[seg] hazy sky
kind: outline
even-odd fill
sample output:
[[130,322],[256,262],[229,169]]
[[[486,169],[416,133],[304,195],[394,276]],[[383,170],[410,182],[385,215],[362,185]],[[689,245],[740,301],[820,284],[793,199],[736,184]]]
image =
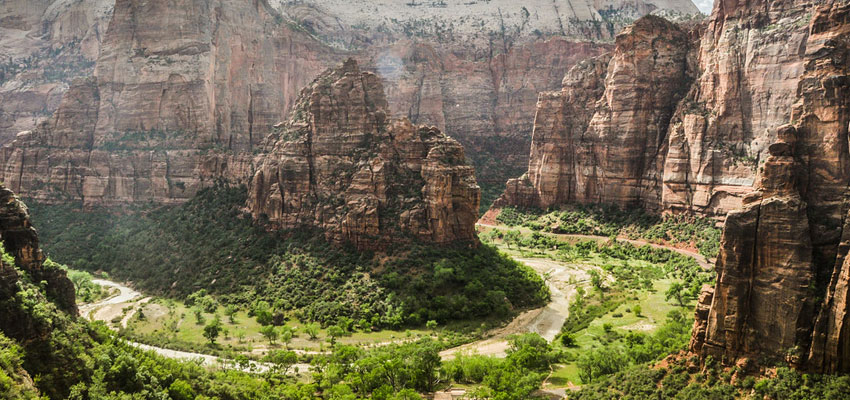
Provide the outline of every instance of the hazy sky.
[[714,0],[693,0],[694,3],[700,10],[701,11],[706,14],[710,14],[713,4]]

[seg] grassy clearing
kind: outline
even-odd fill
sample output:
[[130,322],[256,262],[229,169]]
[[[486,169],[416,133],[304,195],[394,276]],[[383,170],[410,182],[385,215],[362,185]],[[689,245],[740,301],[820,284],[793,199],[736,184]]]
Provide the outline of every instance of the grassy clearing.
[[[177,300],[157,298],[142,306],[129,322],[122,334],[136,341],[157,346],[179,350],[222,355],[233,353],[259,357],[271,350],[288,349],[307,353],[324,352],[332,349],[330,327],[317,326],[316,337],[311,339],[305,323],[293,318],[289,319],[282,325],[274,328],[279,332],[289,328],[294,332],[290,342],[285,344],[281,336],[272,342],[260,332],[264,327],[245,310],[236,311],[232,322],[226,314],[224,306],[218,305],[213,312],[204,312]],[[372,347],[395,343],[411,342],[424,337],[438,337],[452,343],[463,344],[474,339],[476,335],[459,333],[481,331],[480,324],[468,323],[464,325],[454,324],[443,327],[397,330],[363,330],[355,329],[333,339],[335,343],[360,347]],[[204,327],[216,318],[220,319],[222,330],[214,345],[204,335]],[[196,311],[200,312],[202,323],[198,323]]]

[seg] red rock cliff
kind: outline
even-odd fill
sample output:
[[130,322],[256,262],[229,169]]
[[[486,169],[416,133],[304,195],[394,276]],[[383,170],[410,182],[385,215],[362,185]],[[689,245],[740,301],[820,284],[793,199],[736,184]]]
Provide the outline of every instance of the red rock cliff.
[[613,54],[586,61],[573,68],[564,79],[564,88],[560,92],[540,94],[527,176],[508,182],[505,194],[498,203],[540,207],[544,208],[568,202],[602,202],[659,209],[661,201],[661,173],[665,154],[668,124],[678,101],[684,95],[691,73],[687,60],[689,45],[687,33],[675,25],[659,17],[650,16],[642,18],[619,34]]
[[179,202],[191,197],[198,189],[219,178],[245,181],[250,175],[250,155],[270,131],[272,125],[283,118],[292,105],[297,91],[312,80],[335,56],[332,50],[316,43],[308,34],[290,29],[265,2],[186,0],[175,2],[118,0],[98,59],[95,77],[80,81],[70,89],[53,118],[32,131],[19,134],[16,140],[2,149],[2,180],[18,193],[45,201],[81,200],[87,204],[123,204],[136,201]]
[[[777,139],[768,148],[769,155],[760,170],[760,182],[755,191],[745,196],[743,209],[728,214],[717,265],[718,279],[715,289],[704,292],[701,304],[711,302],[707,312],[703,306],[698,312],[691,347],[695,352],[716,356],[729,363],[743,357],[765,357],[785,360],[800,367],[819,372],[850,372],[850,329],[848,325],[850,265],[847,261],[849,223],[846,196],[850,187],[850,155],[848,151],[848,126],[850,122],[850,1],[827,1],[810,7],[811,19],[802,50],[802,72],[796,80],[795,102],[789,118],[793,125],[782,127],[768,135]],[[732,11],[730,2],[717,5],[715,11]]]
[[349,60],[340,68],[327,71],[303,91],[290,118],[269,138],[268,153],[262,156],[249,189],[249,208],[255,217],[282,228],[309,226],[320,228],[331,241],[350,242],[361,248],[379,248],[407,237],[431,243],[475,242],[474,224],[477,217],[480,194],[472,167],[467,165],[462,146],[435,128],[412,125],[407,119],[391,120],[383,88],[376,74],[361,72],[355,60]]

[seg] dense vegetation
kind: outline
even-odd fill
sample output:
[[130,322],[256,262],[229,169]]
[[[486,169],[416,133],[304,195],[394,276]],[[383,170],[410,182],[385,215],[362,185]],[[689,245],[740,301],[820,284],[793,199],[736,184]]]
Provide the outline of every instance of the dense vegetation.
[[536,231],[566,234],[580,234],[604,236],[608,237],[617,236],[633,239],[640,239],[655,243],[667,242],[679,246],[695,246],[703,256],[711,258],[717,256],[719,249],[720,231],[711,219],[684,215],[671,215],[659,216],[647,213],[642,210],[624,210],[612,205],[574,205],[567,209],[545,212],[541,210],[529,209],[522,210],[510,207],[503,208],[497,218],[499,222],[509,226],[523,226]]
[[705,400],[743,398],[789,400],[836,400],[850,398],[850,377],[799,373],[785,366],[779,366],[769,372],[768,377],[760,376],[748,376],[739,372],[738,368],[721,368],[709,359],[703,368],[695,365],[696,359],[675,361],[666,367],[653,368],[643,365],[614,374],[609,377],[594,384],[585,386],[579,391],[568,394],[567,398],[571,400],[646,399],[660,399]]
[[[614,239],[583,239],[567,238],[536,231],[524,234],[517,230],[494,229],[480,235],[485,242],[502,243],[507,249],[524,257],[539,257],[548,258],[570,268],[578,268],[581,272],[572,273],[571,286],[575,286],[575,294],[571,297],[568,316],[556,341],[557,347],[565,349],[565,370],[577,371],[564,374],[561,378],[578,383],[589,383],[633,365],[655,361],[685,348],[690,337],[690,329],[693,322],[688,304],[695,299],[703,285],[712,281],[713,272],[702,268],[694,259],[672,250],[645,245],[639,246]],[[587,276],[586,281],[579,282],[575,276]]]
[[31,204],[32,215],[46,249],[52,257],[77,269],[108,272],[149,292],[182,298],[202,289],[217,296],[221,302],[252,310],[260,300],[268,303],[275,313],[290,313],[305,321],[318,321],[325,326],[335,324],[342,316],[356,321],[365,320],[376,328],[423,324],[430,319],[442,323],[449,320],[508,317],[516,310],[542,304],[548,299],[548,292],[540,278],[531,270],[487,246],[437,248],[413,244],[396,248],[385,254],[373,254],[330,245],[315,231],[268,232],[241,211],[247,197],[246,188],[218,186],[200,192],[193,200],[176,207],[143,207],[127,210],[94,209],[83,213],[71,205],[54,206]]

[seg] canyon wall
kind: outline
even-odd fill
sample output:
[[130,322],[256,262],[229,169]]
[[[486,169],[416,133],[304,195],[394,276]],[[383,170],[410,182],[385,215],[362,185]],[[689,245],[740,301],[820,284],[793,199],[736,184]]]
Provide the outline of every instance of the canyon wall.
[[74,79],[89,76],[93,73],[95,61],[99,55],[100,45],[111,15],[114,0],[7,0],[0,3],[0,145],[10,142],[18,132],[32,129],[38,124],[48,119],[58,106],[62,97]]
[[474,226],[478,211],[480,192],[471,166],[467,165],[462,145],[433,127],[415,126],[406,119],[396,120],[391,119],[383,87],[377,75],[361,71],[356,61],[349,59],[342,67],[325,72],[303,91],[290,118],[269,137],[265,154],[260,159],[249,189],[249,209],[256,218],[280,228],[311,226],[319,228],[330,241],[351,243],[360,248],[381,248],[409,237],[419,241],[444,244],[476,241]]
[[[698,309],[691,349],[703,355],[711,355],[731,364],[742,358],[783,360],[801,368],[824,373],[850,372],[850,328],[848,324],[850,265],[847,261],[848,241],[848,192],[850,181],[850,154],[848,150],[848,126],[850,122],[850,1],[827,1],[812,5],[808,34],[802,49],[802,72],[796,80],[795,102],[790,111],[790,124],[770,132],[775,141],[767,147],[769,155],[760,169],[760,180],[755,190],[743,198],[743,209],[728,213],[721,243],[721,252],[717,264],[718,279],[714,288],[705,288],[702,304],[711,303],[707,309],[703,306]],[[716,9],[730,10],[729,5],[720,4]]]
[[[790,121],[792,107],[797,97],[797,84],[804,68],[806,44],[815,1],[788,1],[776,2],[749,2],[719,1],[708,21],[667,26],[639,21],[619,35],[605,74],[575,78],[579,74],[598,74],[598,70],[570,72],[559,97],[568,99],[576,93],[591,97],[580,100],[587,106],[569,109],[557,104],[554,93],[540,94],[527,173],[522,178],[511,180],[498,205],[549,207],[569,202],[602,202],[663,212],[689,212],[719,217],[740,206],[743,196],[750,191],[768,154],[768,146],[775,141],[775,129]],[[655,39],[667,40],[667,48],[646,48],[629,45]],[[603,94],[586,93],[588,82],[599,82]],[[588,107],[596,99],[595,107]]]
[[68,91],[53,117],[32,131],[19,133],[14,141],[2,149],[2,180],[22,195],[44,201],[82,200],[86,204],[114,205],[140,201],[171,203],[189,199],[198,189],[218,179],[245,182],[250,176],[250,161],[257,146],[291,107],[297,92],[337,57],[334,51],[315,42],[308,34],[290,28],[265,2],[184,0],[177,3],[118,0],[98,58],[94,77],[77,81]]
[[497,204],[547,207],[568,202],[612,203],[624,206],[643,206],[653,209],[660,208],[660,177],[665,153],[668,122],[692,75],[687,60],[689,45],[687,33],[675,25],[659,17],[649,16],[640,19],[619,34],[612,55],[586,61],[573,68],[564,79],[564,88],[559,92],[541,94],[537,110],[528,172],[526,176],[508,181],[506,192]]

